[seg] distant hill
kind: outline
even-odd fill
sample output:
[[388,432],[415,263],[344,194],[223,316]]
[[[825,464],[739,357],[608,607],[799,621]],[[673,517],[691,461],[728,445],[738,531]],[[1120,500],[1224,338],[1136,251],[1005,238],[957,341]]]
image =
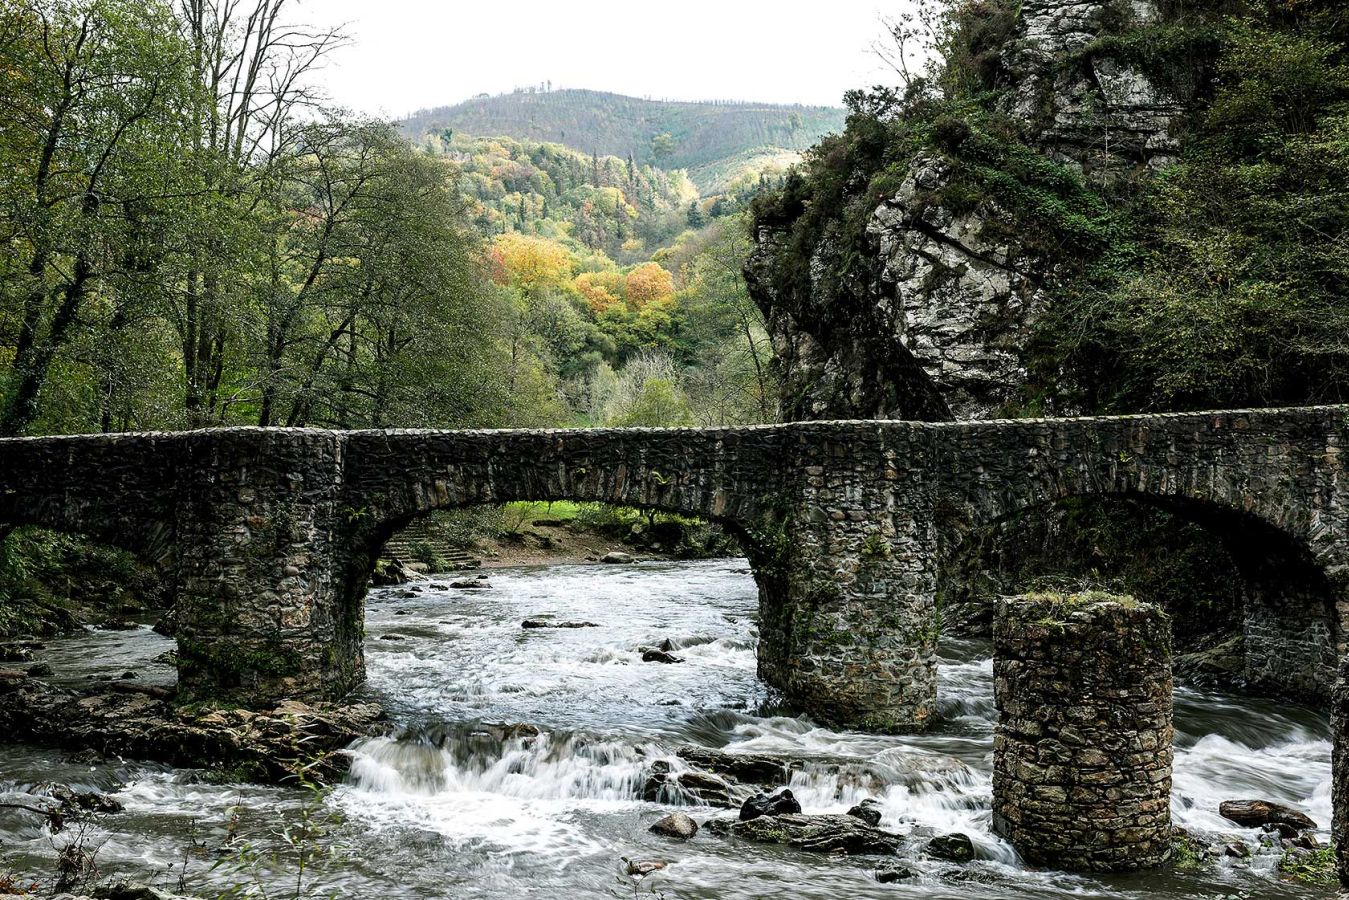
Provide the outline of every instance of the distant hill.
[[[842,130],[846,113],[838,108],[745,103],[653,101],[588,90],[560,90],[516,93],[473,99],[457,105],[422,111],[409,116],[402,125],[407,136],[415,141],[447,129],[472,135],[558,143],[586,153],[634,159],[638,165],[654,165],[666,169],[689,169],[696,184],[709,194],[711,183],[726,176],[725,162],[733,158],[745,159],[750,151],[802,151],[815,144],[825,134]],[[715,178],[700,177],[699,172],[715,173]]]

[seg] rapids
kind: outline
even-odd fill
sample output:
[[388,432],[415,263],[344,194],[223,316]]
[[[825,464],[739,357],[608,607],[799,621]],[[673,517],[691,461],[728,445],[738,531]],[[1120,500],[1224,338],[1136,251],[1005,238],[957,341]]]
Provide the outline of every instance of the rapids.
[[[298,886],[302,896],[377,898],[488,897],[847,898],[1299,898],[1332,896],[1334,891],[1286,883],[1274,873],[1279,851],[1259,848],[1250,860],[1220,859],[1198,871],[1101,878],[1028,870],[991,830],[992,664],[984,642],[949,640],[942,646],[940,727],[920,736],[885,737],[825,729],[779,710],[755,677],[757,592],[743,560],[499,570],[484,591],[451,590],[448,577],[372,592],[367,611],[368,696],[388,708],[397,731],[356,743],[348,781],[326,794],[208,782],[195,772],[130,762],[80,766],[53,752],[0,746],[0,801],[43,780],[115,792],[128,811],[102,820],[88,836],[100,868],[213,897],[229,884],[261,886],[272,897],[295,897],[298,853],[312,858]],[[686,844],[672,844],[645,829],[672,808],[639,800],[644,771],[654,759],[668,759],[683,744],[806,757],[791,786],[807,812],[842,812],[868,796],[880,801],[884,827],[912,834],[911,880],[883,886],[871,874],[885,860],[833,858],[735,842],[703,832]],[[1326,715],[1281,704],[1180,687],[1176,694],[1175,822],[1210,842],[1238,837],[1258,848],[1258,835],[1221,820],[1215,809],[1222,799],[1257,797],[1295,804],[1326,827],[1330,820],[1330,740]],[[132,633],[87,633],[54,644],[46,658],[71,681],[131,669],[164,679],[166,670],[148,663],[173,644],[145,628]],[[55,839],[25,813],[0,810],[0,869],[50,878]],[[981,858],[965,866],[925,859],[918,852],[928,836],[954,831],[970,835]],[[644,664],[635,649],[670,639],[685,663]],[[669,861],[669,867],[639,883],[622,873],[622,857]],[[597,628],[521,629],[524,618],[597,623]],[[724,811],[685,807],[699,822]],[[525,723],[538,730],[495,727],[493,723]]]

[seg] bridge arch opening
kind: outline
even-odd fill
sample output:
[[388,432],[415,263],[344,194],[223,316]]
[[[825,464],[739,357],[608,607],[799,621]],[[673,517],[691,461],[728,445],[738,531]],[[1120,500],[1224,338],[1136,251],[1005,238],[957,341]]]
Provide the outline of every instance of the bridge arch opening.
[[938,599],[945,628],[986,635],[994,597],[1035,591],[1104,588],[1162,606],[1170,615],[1181,677],[1322,705],[1331,697],[1343,644],[1339,585],[1305,539],[1257,515],[1204,499],[1128,492],[1078,495],[1021,506],[969,528],[967,524],[947,528],[939,573]]
[[[610,506],[587,498],[531,500],[526,496],[503,503],[450,500],[367,524],[353,540],[342,593],[344,599],[340,631],[363,669],[365,665],[367,597],[374,587],[396,587],[380,577],[395,555],[404,568],[421,569],[419,555],[424,549],[441,556],[449,556],[449,546],[415,547],[426,534],[426,525],[446,516],[461,517],[496,513],[490,519],[528,514],[519,529],[521,545],[556,536],[561,529],[550,524],[536,527],[533,523],[571,514],[579,508],[593,517],[599,509],[620,510],[610,529],[598,532],[594,539],[581,541],[571,549],[589,552],[562,559],[566,563],[602,564],[604,553],[616,552],[630,555],[636,563],[678,558],[671,543],[677,532],[668,526],[678,522],[685,538],[699,545],[696,550],[714,549],[716,557],[744,559],[735,571],[752,578],[758,596],[753,650],[763,656],[757,623],[776,603],[779,589],[766,562],[770,556],[750,529],[734,518],[694,514],[687,506],[674,504],[645,504]],[[462,571],[418,572],[415,587],[430,583],[440,588],[468,584],[480,577],[490,582],[497,568],[520,568],[507,563]],[[520,566],[545,566],[556,572],[568,567],[556,561],[535,557]],[[624,542],[620,529],[629,528],[638,524],[644,532],[636,543]],[[460,587],[465,595],[490,597],[490,593]],[[550,628],[560,623],[545,615],[541,627]],[[605,568],[619,573],[629,567],[621,563]],[[684,559],[707,558],[701,553],[690,553]],[[662,551],[652,559],[653,543]],[[539,603],[538,612],[546,613],[546,603]],[[534,615],[529,612],[516,627]],[[678,645],[668,652],[680,653]]]

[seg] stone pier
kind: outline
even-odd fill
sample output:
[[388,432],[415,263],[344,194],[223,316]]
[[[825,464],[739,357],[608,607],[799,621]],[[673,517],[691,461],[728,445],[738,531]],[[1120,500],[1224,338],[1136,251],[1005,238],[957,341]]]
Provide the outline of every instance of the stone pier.
[[994,674],[998,721],[994,747],[994,826],[1030,864],[1079,871],[1111,872],[1153,868],[1165,862],[1170,852],[1170,799],[1173,753],[1170,621],[1159,609],[1130,599],[1093,595],[1015,597],[998,601],[994,624]]

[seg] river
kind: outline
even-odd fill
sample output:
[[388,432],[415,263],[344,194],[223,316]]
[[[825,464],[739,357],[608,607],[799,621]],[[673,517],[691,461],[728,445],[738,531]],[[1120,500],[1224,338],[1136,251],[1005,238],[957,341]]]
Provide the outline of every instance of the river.
[[[824,729],[769,707],[770,697],[755,677],[756,590],[744,561],[498,569],[482,591],[453,590],[442,577],[415,588],[372,591],[367,612],[368,696],[386,706],[401,733],[357,743],[350,778],[327,794],[207,782],[195,772],[130,762],[91,766],[66,761],[63,754],[0,745],[0,797],[46,780],[114,792],[127,812],[105,818],[86,836],[101,868],[212,897],[230,883],[260,887],[273,897],[304,896],[375,898],[618,897],[715,898],[1055,898],[1328,897],[1334,891],[1286,883],[1274,873],[1279,851],[1259,848],[1250,860],[1218,859],[1195,871],[1103,878],[1028,870],[990,829],[993,708],[990,646],[980,641],[947,640],[942,648],[940,726],[922,736],[884,737]],[[638,799],[644,769],[686,744],[805,757],[812,761],[791,786],[807,812],[841,812],[867,796],[880,800],[884,827],[912,835],[914,851],[904,861],[916,878],[880,885],[872,874],[885,860],[829,857],[729,840],[704,831],[683,845],[646,832],[670,808]],[[1327,828],[1330,820],[1330,737],[1326,716],[1284,704],[1181,688],[1176,693],[1175,823],[1210,841],[1239,837],[1255,848],[1259,837],[1216,816],[1221,799],[1255,797],[1295,804]],[[173,644],[145,628],[131,632],[92,632],[53,643],[46,660],[72,681],[134,669],[147,678],[172,679],[169,667],[149,662]],[[30,815],[0,812],[0,871],[51,873],[53,842]],[[964,866],[922,858],[926,836],[954,831],[970,835],[981,858]],[[669,639],[685,661],[674,666],[642,662],[635,648]],[[666,860],[669,867],[639,882],[622,873],[622,858]],[[524,618],[595,622],[598,628],[525,630]],[[481,723],[530,723],[543,731],[539,736],[504,734]],[[323,836],[299,841],[309,865],[299,874],[294,836],[307,828]],[[726,811],[685,807],[698,822]]]

